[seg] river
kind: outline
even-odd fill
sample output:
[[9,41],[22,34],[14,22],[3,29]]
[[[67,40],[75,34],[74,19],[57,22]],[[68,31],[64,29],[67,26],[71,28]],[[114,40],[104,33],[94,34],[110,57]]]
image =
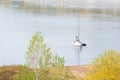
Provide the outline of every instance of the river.
[[83,42],[87,43],[87,47],[82,48],[82,49],[83,50],[78,53],[78,49],[75,48],[73,44],[74,44],[74,40],[76,35],[77,35],[78,19],[78,14],[72,13],[59,13],[61,14],[55,13],[42,13],[36,14],[22,11],[17,9],[0,6],[0,65],[20,64],[24,64],[25,62],[25,53],[28,47],[29,43],[30,40],[33,34],[37,31],[41,31],[44,37],[47,44],[47,46],[51,48],[53,53],[65,58],[65,65],[72,65],[85,64],[89,64],[100,54],[106,50],[113,49],[119,51],[120,51],[120,24],[120,17],[115,15],[111,15],[102,13],[98,14],[90,13],[82,14],[84,13],[79,14],[80,34],[80,40]]

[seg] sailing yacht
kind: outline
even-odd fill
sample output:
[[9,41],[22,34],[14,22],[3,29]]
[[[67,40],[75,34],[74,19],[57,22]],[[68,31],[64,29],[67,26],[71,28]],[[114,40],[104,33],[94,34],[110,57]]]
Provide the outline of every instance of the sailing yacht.
[[74,46],[81,47],[81,43],[78,36],[76,36],[76,40],[74,42]]
[[78,36],[76,36],[76,40],[74,42],[74,46],[79,47],[87,46],[87,44],[85,43],[83,43],[80,41]]
[[78,23],[77,30],[77,34],[76,38],[74,42],[74,46],[79,47],[87,46],[87,44],[86,43],[82,43],[79,38],[80,33],[79,24],[79,13],[78,15]]

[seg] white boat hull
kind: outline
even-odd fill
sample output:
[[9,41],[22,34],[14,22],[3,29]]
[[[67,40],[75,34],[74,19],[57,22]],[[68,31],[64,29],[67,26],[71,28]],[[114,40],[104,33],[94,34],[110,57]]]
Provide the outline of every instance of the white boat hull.
[[79,47],[81,47],[82,46],[80,42],[76,41],[75,43],[74,41],[74,46]]

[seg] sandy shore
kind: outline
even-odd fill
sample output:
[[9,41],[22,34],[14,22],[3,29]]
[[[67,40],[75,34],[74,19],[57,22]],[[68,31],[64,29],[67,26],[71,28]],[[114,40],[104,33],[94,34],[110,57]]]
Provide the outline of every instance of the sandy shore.
[[82,79],[85,75],[87,71],[88,73],[89,68],[87,68],[91,65],[78,65],[74,66],[70,66],[70,69],[73,74],[73,76],[78,77],[82,77]]

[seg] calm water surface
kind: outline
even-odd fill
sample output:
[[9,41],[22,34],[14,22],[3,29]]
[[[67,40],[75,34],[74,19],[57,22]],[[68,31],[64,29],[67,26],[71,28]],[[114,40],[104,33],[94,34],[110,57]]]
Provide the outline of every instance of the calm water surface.
[[104,51],[110,49],[114,49],[118,51],[120,51],[120,18],[119,16],[103,14],[95,14],[91,13],[85,14],[80,14],[79,18],[80,20],[80,37],[81,41],[87,43],[87,48],[83,48],[78,55],[78,49],[76,49],[73,45],[76,34],[77,36],[78,17],[77,15],[70,13],[72,14],[54,14],[42,13],[38,15],[39,14],[33,14],[27,13],[13,9],[10,8],[0,7],[0,65],[19,64],[24,64],[25,62],[25,53],[27,49],[29,42],[29,41],[34,33],[35,32],[40,30],[42,33],[48,46],[52,48],[53,53],[56,53],[61,56],[65,58],[66,63],[64,64],[69,65],[74,65],[91,63],[92,60]]

